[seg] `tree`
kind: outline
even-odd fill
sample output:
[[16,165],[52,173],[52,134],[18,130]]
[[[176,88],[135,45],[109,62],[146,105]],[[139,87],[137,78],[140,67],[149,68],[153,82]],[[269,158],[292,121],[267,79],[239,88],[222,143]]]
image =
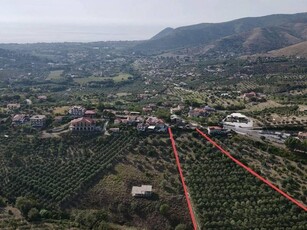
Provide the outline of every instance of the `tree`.
[[119,211],[117,212],[124,213],[122,214],[127,213],[128,209],[126,205],[127,204],[121,203],[119,204],[118,205],[117,210]]
[[0,197],[0,207],[5,207],[6,206],[6,202],[5,202],[4,198]]
[[106,220],[104,221],[108,220],[108,213],[104,210],[100,210],[95,213],[95,214],[97,221],[99,221]]
[[105,109],[105,105],[104,104],[100,102],[97,107],[97,109],[101,112]]
[[136,202],[131,202],[130,209],[132,213],[134,213],[138,211],[138,203]]
[[37,202],[34,200],[24,197],[18,197],[16,200],[15,205],[21,212],[24,216],[28,216],[27,215],[30,210],[31,209],[37,206]]
[[40,215],[38,209],[36,208],[31,208],[28,213],[27,216],[28,220],[31,221],[38,221],[40,219]]
[[297,149],[301,149],[300,148],[302,144],[302,142],[298,139],[290,137],[291,138],[289,138],[285,141],[285,145],[291,150]]
[[104,221],[103,221],[101,222],[100,223],[98,229],[102,230],[106,230],[110,229],[110,228],[109,224]]
[[[75,214],[74,218],[73,216],[74,221],[80,225],[81,226],[86,227],[86,229],[98,229],[94,227],[95,226],[99,225],[100,223],[108,220],[108,215],[106,211],[105,210],[101,210],[99,211],[81,211]],[[97,228],[99,229],[101,228]]]
[[48,127],[52,124],[53,120],[51,116],[47,116],[45,124],[46,127]]
[[44,209],[42,209],[41,211],[40,209],[39,215],[40,213],[40,217],[47,219],[50,218],[51,214],[48,210]]
[[195,99],[187,100],[189,99],[185,100],[185,104],[189,105],[187,106],[200,107],[201,105],[201,103]]
[[115,114],[114,114],[110,112],[105,111],[101,114],[106,118],[108,118],[112,123],[114,121],[116,117]]
[[125,104],[121,101],[117,101],[116,100],[115,105],[120,105],[118,106],[123,105]]
[[170,112],[168,110],[164,109],[158,109],[155,113],[156,116],[163,119],[168,122],[170,121]]
[[170,207],[169,206],[168,204],[162,204],[159,209],[160,213],[163,215],[167,215]]

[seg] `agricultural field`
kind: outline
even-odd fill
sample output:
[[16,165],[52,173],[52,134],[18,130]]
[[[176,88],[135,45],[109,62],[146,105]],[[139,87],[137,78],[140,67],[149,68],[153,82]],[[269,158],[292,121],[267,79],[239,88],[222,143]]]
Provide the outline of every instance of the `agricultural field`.
[[[104,220],[109,227],[118,225],[131,226],[140,228],[147,227],[151,229],[172,229],[181,223],[188,227],[190,221],[180,182],[178,178],[176,167],[168,141],[168,136],[139,136],[135,131],[131,130],[112,136],[99,136],[87,135],[77,136],[69,134],[63,134],[61,138],[51,138],[41,139],[34,137],[21,137],[19,142],[15,145],[11,144],[15,139],[1,137],[0,141],[1,147],[9,144],[0,159],[1,166],[0,173],[0,178],[4,183],[0,190],[0,194],[4,195],[10,202],[14,202],[16,198],[24,196],[29,197],[37,202],[38,209],[55,210],[67,210],[73,221],[66,220],[66,224],[70,226],[87,226],[88,222],[82,222],[80,215],[97,215],[98,210],[105,210],[107,214]],[[131,187],[149,184],[153,185],[154,195],[149,199],[136,199],[131,196]],[[94,210],[92,214],[89,212],[82,214],[83,209]],[[28,226],[28,221],[22,218],[22,223]],[[0,221],[6,227],[9,223]],[[24,225],[19,221],[18,226]]]
[[[29,195],[49,208],[62,206],[95,180],[97,175],[101,175],[103,171],[111,167],[114,159],[124,152],[124,146],[133,144],[136,139],[132,136],[123,136],[112,137],[105,139],[88,137],[90,138],[82,137],[82,143],[80,137],[67,137],[63,139],[38,139],[24,138],[16,145],[9,145],[3,155],[5,156],[2,162],[1,179],[5,183],[1,190],[8,198],[13,199],[19,196]],[[1,145],[7,145],[9,140],[1,139]]]
[[70,107],[68,106],[63,106],[59,107],[55,107],[53,111],[53,114],[66,115],[69,110]]
[[251,103],[245,106],[247,107],[241,111],[243,112],[256,111],[262,110],[268,108],[273,108],[273,109],[277,107],[282,107],[282,104],[280,104],[273,100],[268,100],[268,101],[260,103],[255,104],[251,104]]
[[122,92],[120,93],[115,94],[119,97],[123,97],[130,96],[133,94],[131,93]]
[[302,129],[306,126],[307,122],[307,111],[303,111],[299,109],[299,106],[281,106],[279,107],[271,107],[265,108],[261,110],[255,110],[247,112],[246,114],[249,114],[260,121],[267,127],[282,127],[291,126],[292,128],[296,127]]
[[110,77],[110,79],[112,79],[116,82],[127,81],[128,79],[133,77],[132,75],[125,73],[122,73],[118,74],[118,75],[114,77]]
[[108,80],[108,78],[107,77],[103,77],[89,76],[91,77],[87,77],[75,78],[73,79],[74,81],[75,82],[82,85],[85,84],[92,82],[102,82]]
[[175,88],[170,88],[168,94],[171,95],[175,96],[180,99],[181,102],[184,102],[188,104],[201,105],[205,104],[217,109],[222,110],[237,110],[244,109],[245,107],[243,100],[236,95],[229,93],[229,96],[225,97],[224,96],[223,97],[221,92],[216,92],[209,90],[204,90],[200,91],[190,90],[178,87],[173,87]]
[[[202,229],[214,229],[221,228],[240,229],[269,228],[267,229],[296,227],[298,229],[303,229],[307,227],[307,213],[292,203],[275,191],[234,163],[211,145],[199,136],[188,134],[175,134],[176,142],[179,155],[183,165],[183,169],[186,176],[187,185],[193,202],[196,207],[196,217],[200,224]],[[237,153],[236,157],[240,160],[241,158]]]
[[51,71],[47,77],[46,80],[58,80],[62,78],[62,75],[64,71],[62,70],[53,70],[55,71]]
[[74,82],[75,82],[82,85],[92,82],[103,82],[108,80],[112,80],[116,83],[117,83],[129,80],[131,77],[132,79],[132,75],[125,73],[120,73],[119,75],[112,77],[102,77],[92,76],[88,77],[74,78]]
[[244,138],[240,138],[237,136],[231,137],[233,138],[221,140],[220,144],[229,150],[233,156],[239,157],[250,166],[274,184],[285,191],[286,191],[293,197],[303,203],[307,204],[307,179],[307,168],[305,163],[307,159],[303,154],[295,154],[286,149],[272,146],[265,142],[257,142]]

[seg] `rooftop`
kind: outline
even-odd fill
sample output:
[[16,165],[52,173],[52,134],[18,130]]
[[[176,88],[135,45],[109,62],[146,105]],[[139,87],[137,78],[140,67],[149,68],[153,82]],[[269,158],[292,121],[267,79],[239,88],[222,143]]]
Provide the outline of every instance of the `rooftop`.
[[73,106],[69,109],[86,109],[84,107],[80,106]]
[[18,114],[14,115],[14,117],[12,119],[12,121],[18,121],[25,118],[27,116],[24,114]]
[[34,119],[44,119],[47,117],[44,115],[35,115],[30,118],[31,120]]
[[86,123],[91,124],[96,122],[94,120],[90,118],[82,117],[83,118],[78,118],[71,121],[71,124],[76,124],[82,122],[82,123]]
[[85,115],[94,115],[97,113],[93,110],[86,110],[85,113]]
[[298,136],[303,137],[307,137],[307,132],[300,132],[299,131]]
[[133,186],[132,189],[132,196],[139,196],[146,195],[146,193],[151,193],[152,191],[152,185],[141,185],[143,186],[138,187],[140,186]]
[[220,130],[223,128],[219,126],[208,126],[208,129],[216,130]]
[[244,118],[248,118],[246,116],[240,113],[233,113],[227,116],[231,117],[235,117]]

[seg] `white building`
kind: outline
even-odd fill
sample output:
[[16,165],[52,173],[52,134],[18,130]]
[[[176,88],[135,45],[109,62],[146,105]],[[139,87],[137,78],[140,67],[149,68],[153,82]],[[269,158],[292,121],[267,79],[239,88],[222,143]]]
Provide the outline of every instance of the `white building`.
[[35,115],[30,118],[31,126],[34,127],[43,127],[45,124],[46,120],[46,116],[44,115]]
[[72,131],[97,131],[96,123],[93,119],[85,117],[80,118],[76,119],[75,119],[70,122],[69,130],[70,129]]
[[27,105],[32,105],[32,101],[29,99],[27,99],[25,100]]
[[240,113],[233,113],[229,115],[222,121],[224,128],[235,128],[235,129],[239,128],[252,129],[253,127],[253,120],[244,115]]
[[19,109],[20,108],[20,104],[18,103],[10,103],[12,104],[7,104],[7,109],[12,110]]
[[131,193],[133,197],[148,197],[152,195],[152,185],[141,185],[143,186],[138,187],[140,186],[134,186],[132,187],[132,191]]
[[74,106],[69,109],[69,114],[74,117],[80,117],[84,116],[86,109],[84,107],[80,106]]

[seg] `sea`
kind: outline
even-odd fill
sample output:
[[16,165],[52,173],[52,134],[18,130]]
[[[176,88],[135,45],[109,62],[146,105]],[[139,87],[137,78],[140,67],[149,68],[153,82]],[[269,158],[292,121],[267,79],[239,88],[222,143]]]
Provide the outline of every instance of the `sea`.
[[105,41],[116,41],[139,40],[144,40],[152,37],[163,29],[163,26],[130,25],[86,25],[84,24],[80,25],[76,22],[75,24],[45,24],[35,23],[31,24],[27,23],[0,23],[0,43],[26,43],[49,42],[82,42]]

